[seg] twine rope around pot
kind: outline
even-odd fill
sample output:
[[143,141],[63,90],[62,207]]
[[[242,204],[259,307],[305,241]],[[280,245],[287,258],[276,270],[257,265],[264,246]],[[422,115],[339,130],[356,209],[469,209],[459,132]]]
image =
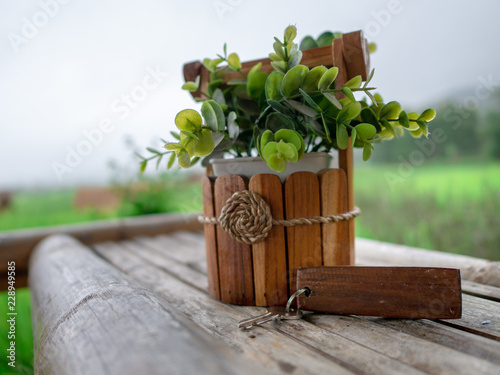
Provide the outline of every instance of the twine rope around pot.
[[219,217],[211,217],[200,215],[198,219],[200,223],[219,225],[232,237],[240,242],[248,244],[253,244],[265,239],[274,225],[287,227],[299,225],[308,225],[333,223],[350,220],[360,215],[361,211],[357,206],[354,210],[339,214],[320,216],[316,216],[309,218],[275,219],[272,217],[271,210],[269,206],[262,196],[252,191],[245,190],[236,192],[228,199],[222,209]]

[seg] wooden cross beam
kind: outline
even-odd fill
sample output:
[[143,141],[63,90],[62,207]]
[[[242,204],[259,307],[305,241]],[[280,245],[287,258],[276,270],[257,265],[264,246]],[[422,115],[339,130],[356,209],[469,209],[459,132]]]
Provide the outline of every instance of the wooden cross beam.
[[[316,66],[323,65],[329,68],[335,66],[339,68],[339,73],[335,81],[335,88],[341,88],[349,80],[359,74],[365,81],[369,74],[370,67],[369,56],[369,46],[361,30],[344,34],[340,37],[333,40],[332,46],[327,46],[304,50],[301,64],[308,66],[310,69]],[[191,93],[195,100],[202,100],[201,91],[205,93],[209,80],[210,73],[199,60],[184,65],[183,72],[186,81],[195,81],[196,77],[200,75],[200,91],[196,92]],[[353,171],[353,155],[350,141],[347,150],[339,150],[339,168],[345,171],[347,179],[347,188],[348,210],[354,210]],[[268,73],[273,71],[270,58],[243,62],[241,71],[246,74],[257,63],[262,63],[261,71]],[[350,264],[354,265],[354,247],[355,229],[354,220],[349,220],[349,236]],[[224,77],[225,82],[241,77],[238,72],[226,73]],[[344,97],[342,93],[337,93],[337,99]]]

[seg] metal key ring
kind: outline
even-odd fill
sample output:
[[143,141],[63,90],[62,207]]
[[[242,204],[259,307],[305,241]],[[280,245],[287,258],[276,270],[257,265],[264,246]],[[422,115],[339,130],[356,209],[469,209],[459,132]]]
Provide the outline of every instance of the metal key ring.
[[308,287],[304,287],[304,288],[298,290],[289,298],[286,306],[285,311],[286,312],[288,313],[291,305],[294,299],[300,295],[304,293],[305,293],[306,297],[308,297],[311,295],[312,291]]

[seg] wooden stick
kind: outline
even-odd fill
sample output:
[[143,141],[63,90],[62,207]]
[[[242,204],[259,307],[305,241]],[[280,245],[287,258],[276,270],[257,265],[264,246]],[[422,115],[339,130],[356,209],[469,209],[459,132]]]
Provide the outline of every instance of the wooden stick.
[[[254,305],[254,286],[253,271],[252,250],[250,245],[244,244],[237,241],[231,237],[217,224],[216,228],[218,252],[218,259],[221,301],[233,304],[246,305]],[[246,180],[237,175],[228,175],[219,176],[215,182],[214,195],[215,193],[215,211],[217,216],[219,216],[223,207],[228,199],[232,196],[234,192],[246,190],[247,186]]]
[[[321,202],[321,212],[322,216],[331,215],[347,212],[347,184],[345,171],[341,169],[329,169],[320,172],[318,175],[320,180]],[[336,223],[322,224],[323,265],[328,266],[343,265],[347,265],[351,264],[350,260],[349,241],[349,224],[345,221]]]
[[[206,224],[205,223],[204,228],[206,247],[207,273],[208,277],[208,290],[210,295],[220,301],[220,293],[219,274],[218,259],[217,246],[216,229],[214,225]],[[201,182],[202,186],[203,204],[203,215],[211,217],[215,216],[214,190],[215,178],[211,178],[203,175]]]
[[[257,306],[272,306],[285,305],[289,296],[287,282],[287,265],[285,231],[283,226],[273,226],[265,240],[257,243],[252,246],[255,289],[255,298]],[[253,191],[261,195],[270,207],[273,218],[278,219],[284,218],[283,199],[282,184],[278,176],[270,174],[259,174],[252,177],[249,184],[249,190]]]
[[[311,226],[305,225],[286,227],[288,254],[288,266],[290,289],[296,285],[296,272],[298,268],[309,266],[322,266],[321,229],[320,224],[315,224]],[[285,183],[285,211],[287,219],[303,217],[307,218],[320,215],[319,183],[316,174],[309,172],[298,172],[289,176]]]
[[[338,150],[339,160],[339,168],[344,170],[347,178],[347,196],[348,210],[354,210],[354,196],[353,173],[353,155],[351,138],[349,138],[348,147],[344,150],[340,149]],[[343,56],[343,41],[340,37],[333,41],[332,47],[333,53],[333,64],[339,68],[339,73],[335,81],[335,89],[341,89],[348,79],[347,71]],[[349,264],[354,265],[355,263],[355,250],[354,246],[355,230],[355,224],[354,220],[350,220],[348,225],[349,237],[349,249],[350,253],[349,260]],[[338,99],[345,97],[340,91],[336,95]]]

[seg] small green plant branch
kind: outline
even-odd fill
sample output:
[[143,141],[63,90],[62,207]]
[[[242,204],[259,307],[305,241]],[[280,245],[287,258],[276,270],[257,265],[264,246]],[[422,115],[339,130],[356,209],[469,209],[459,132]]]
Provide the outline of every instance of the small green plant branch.
[[[397,101],[385,103],[379,94],[371,92],[377,88],[368,86],[374,74],[374,69],[363,83],[361,76],[353,77],[340,88],[335,88],[334,83],[338,74],[338,68],[319,66],[311,68],[300,64],[303,49],[331,44],[334,37],[338,37],[339,33],[324,32],[316,40],[309,36],[303,39],[300,46],[294,42],[297,32],[295,26],[287,26],[282,40],[276,38],[269,56],[274,70],[269,74],[260,71],[262,63],[255,64],[245,75],[239,56],[235,53],[227,54],[227,44],[223,48],[223,54],[214,59],[204,58],[203,65],[210,72],[206,92],[200,92],[200,76],[194,82],[186,82],[182,88],[188,91],[201,93],[204,97],[200,115],[196,110],[187,109],[178,113],[174,121],[180,133],[171,133],[178,142],[165,142],[166,153],[148,149],[153,155],[148,158],[141,157],[141,170],[145,169],[149,161],[157,159],[157,167],[165,154],[172,153],[166,167],[171,168],[176,159],[181,167],[188,168],[200,160],[205,167],[210,159],[228,154],[236,157],[260,155],[272,170],[279,171],[286,169],[287,163],[295,163],[307,152],[328,152],[332,149],[344,149],[350,146],[363,148],[363,160],[369,159],[375,143],[403,135],[405,130],[415,137],[428,136],[428,124],[435,116],[434,109],[428,109],[421,113],[406,112]],[[226,81],[225,74],[238,71],[242,78]],[[365,99],[357,100],[353,95],[357,92],[363,92],[373,104],[368,104]],[[340,100],[334,96],[341,92],[344,97]],[[374,45],[370,45],[370,51],[375,51]]]

